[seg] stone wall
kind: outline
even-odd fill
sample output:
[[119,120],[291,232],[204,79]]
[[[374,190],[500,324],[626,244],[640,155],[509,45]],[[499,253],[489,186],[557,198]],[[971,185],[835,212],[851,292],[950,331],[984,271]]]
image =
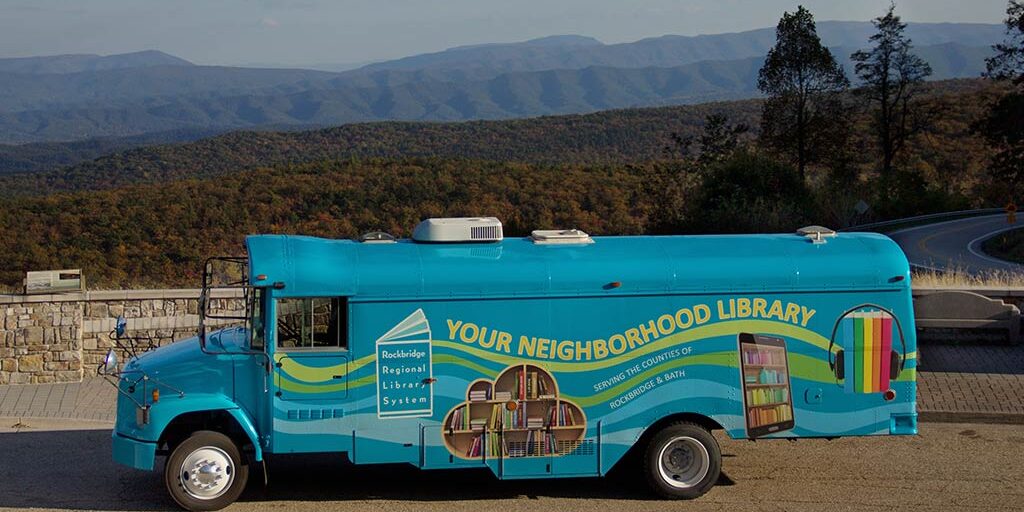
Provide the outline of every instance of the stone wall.
[[31,303],[0,303],[2,326],[0,337],[3,341],[0,351],[0,384],[40,383],[76,381],[82,378],[82,305],[76,302],[49,302]]
[[[142,350],[196,335],[199,317],[197,313],[199,290],[131,290],[91,292],[56,295],[14,296],[0,296],[0,384],[21,384],[78,381],[85,375],[92,375],[114,343],[110,336],[120,315],[127,319],[127,334],[141,341]],[[240,295],[232,291],[218,291],[209,303],[211,312],[241,314],[244,310],[244,302]],[[227,321],[210,321],[214,325],[231,323]]]

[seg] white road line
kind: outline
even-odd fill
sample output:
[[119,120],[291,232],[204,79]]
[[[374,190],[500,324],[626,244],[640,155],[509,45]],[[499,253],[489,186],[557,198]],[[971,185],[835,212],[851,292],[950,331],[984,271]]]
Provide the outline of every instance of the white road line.
[[[1008,270],[1022,270],[1024,266],[987,255],[974,247],[986,239],[1006,231],[1020,228],[1024,226],[1008,226],[982,235],[970,241],[966,248],[972,255],[982,260]],[[910,227],[891,232],[887,235],[891,238],[908,233],[921,230],[940,228],[955,224],[981,220],[988,221],[1006,216],[1004,213],[969,217],[936,223]],[[935,267],[933,261],[929,261],[932,265],[911,262],[911,265],[935,271],[944,272],[949,270],[949,264],[945,268]]]
[[972,240],[967,244],[967,248],[970,253],[979,258],[989,262],[994,263],[1013,269],[1019,269],[1021,265],[1005,260],[992,257],[975,248],[976,245],[980,245],[980,243],[1001,233],[1021,228],[1021,226],[1009,226],[980,236]]

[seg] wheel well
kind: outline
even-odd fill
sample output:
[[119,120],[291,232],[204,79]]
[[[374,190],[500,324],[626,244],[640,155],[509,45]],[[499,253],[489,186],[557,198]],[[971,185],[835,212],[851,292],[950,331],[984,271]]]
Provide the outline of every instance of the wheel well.
[[170,452],[180,443],[197,431],[208,430],[221,433],[229,437],[238,447],[241,452],[252,445],[251,440],[233,416],[225,410],[209,410],[185,413],[174,418],[163,431],[158,442],[158,447],[165,452]]
[[677,413],[662,418],[652,424],[645,430],[637,444],[645,442],[663,428],[673,423],[682,422],[690,422],[702,426],[710,431],[717,430],[722,430],[725,428],[716,421],[707,416],[694,413]]
[[650,439],[665,427],[674,423],[683,422],[689,422],[702,426],[710,431],[719,430],[724,430],[724,427],[716,421],[707,416],[695,413],[675,413],[659,419],[646,428],[640,437],[620,460],[616,464],[616,466],[628,465],[632,462],[638,462]]

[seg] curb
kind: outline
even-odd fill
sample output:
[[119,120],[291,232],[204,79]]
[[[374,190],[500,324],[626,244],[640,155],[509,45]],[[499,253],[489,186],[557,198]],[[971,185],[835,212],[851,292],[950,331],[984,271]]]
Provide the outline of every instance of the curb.
[[0,427],[9,426],[8,422],[20,423],[26,421],[51,422],[57,423],[62,422],[67,422],[86,423],[113,427],[115,422],[112,420],[105,420],[90,418],[68,417],[42,416],[30,415],[0,415]]
[[968,423],[991,424],[1009,424],[1024,425],[1024,414],[1016,413],[999,413],[977,412],[949,411],[918,411],[918,420],[921,422],[938,423]]

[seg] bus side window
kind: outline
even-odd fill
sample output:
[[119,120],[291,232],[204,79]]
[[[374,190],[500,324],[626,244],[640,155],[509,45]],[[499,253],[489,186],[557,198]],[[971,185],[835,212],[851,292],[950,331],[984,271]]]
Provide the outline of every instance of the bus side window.
[[303,349],[314,350],[347,349],[347,302],[344,298],[332,297],[323,298],[293,298],[277,299],[277,346],[282,349]]

